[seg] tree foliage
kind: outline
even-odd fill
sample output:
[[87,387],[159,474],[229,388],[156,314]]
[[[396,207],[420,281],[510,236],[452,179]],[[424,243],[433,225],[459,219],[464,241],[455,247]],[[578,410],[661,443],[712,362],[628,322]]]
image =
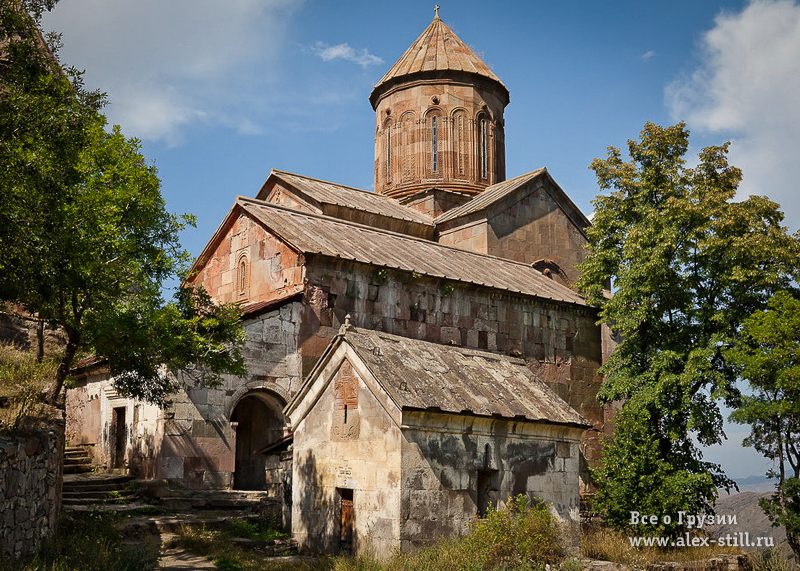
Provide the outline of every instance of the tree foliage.
[[15,2],[3,1],[0,16],[0,45],[2,49],[2,82],[0,86],[0,223],[0,299],[18,304],[66,333],[67,343],[48,400],[55,401],[79,352],[84,351],[104,356],[124,393],[161,403],[176,386],[170,372],[196,365],[212,383],[222,372],[245,374],[239,348],[243,338],[236,306],[216,306],[202,290],[183,288],[169,304],[162,297],[162,284],[188,265],[188,254],[180,248],[178,233],[193,217],[171,215],[166,209],[155,168],[143,159],[138,141],[124,137],[117,126],[109,130],[100,111],[105,99],[100,93],[85,91],[75,70],[63,71],[39,32],[35,21],[48,4],[40,1],[27,3],[30,13]]
[[768,309],[757,312],[745,321],[741,339],[729,352],[730,360],[741,369],[742,378],[748,380],[751,394],[743,396],[741,406],[731,414],[731,420],[751,426],[751,435],[744,441],[773,462],[774,467],[768,475],[777,478],[776,491],[771,497],[761,499],[760,504],[774,525],[786,526],[787,540],[795,555],[795,561],[800,561],[800,300],[788,292],[778,292],[770,301]]
[[703,446],[720,443],[723,437],[719,399],[734,406],[740,394],[735,385],[737,370],[727,359],[725,350],[732,345],[745,318],[764,306],[772,293],[788,286],[797,267],[798,242],[780,225],[783,217],[776,204],[761,196],[738,202],[733,201],[742,173],[726,161],[728,144],[702,149],[696,168],[687,168],[684,157],[690,136],[683,122],[666,128],[647,123],[638,141],[628,141],[629,161],[623,160],[620,150],[610,146],[606,159],[597,159],[591,164],[602,190],[611,192],[596,198],[593,225],[588,231],[589,251],[578,285],[590,302],[600,306],[600,319],[621,341],[600,371],[606,378],[598,396],[603,402],[624,401],[615,437],[605,448],[605,463],[596,473],[600,487],[596,504],[612,523],[622,526],[625,512],[647,505],[695,511],[714,502],[717,486],[731,485],[718,466],[704,461],[692,437]]

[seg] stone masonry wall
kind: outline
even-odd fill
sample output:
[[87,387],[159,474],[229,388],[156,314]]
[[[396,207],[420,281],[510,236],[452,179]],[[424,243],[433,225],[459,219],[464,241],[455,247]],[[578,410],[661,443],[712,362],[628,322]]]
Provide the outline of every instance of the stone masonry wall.
[[[295,428],[294,444],[292,532],[302,551],[336,553],[341,546],[341,490],[351,490],[353,503],[353,549],[355,553],[364,553],[370,546],[378,556],[386,556],[399,545],[400,520],[401,430],[386,412],[386,395],[370,388],[364,379],[371,376],[357,356],[341,345],[315,382],[321,384],[330,379],[329,383],[308,414]],[[340,405],[345,397],[348,403],[346,407]],[[342,361],[345,352],[349,360]]]
[[[243,352],[248,372],[246,379],[225,375],[222,386],[215,388],[193,387],[190,379],[185,379],[187,388],[175,395],[173,404],[164,423],[164,433],[158,456],[158,477],[178,482],[189,488],[230,488],[233,482],[236,446],[236,434],[231,425],[231,416],[238,402],[246,395],[261,391],[271,394],[285,405],[301,384],[300,360],[297,351],[298,326],[302,303],[294,301],[245,321],[246,344]],[[282,416],[280,410],[276,409],[274,413]]]
[[439,227],[439,243],[474,252],[496,256],[528,264],[543,260],[552,260],[566,273],[562,282],[572,285],[580,276],[575,266],[585,260],[587,239],[581,229],[573,223],[553,196],[557,191],[546,177],[538,177],[522,189],[514,192],[489,208],[489,212],[479,212],[469,217],[448,222]]
[[0,553],[15,556],[24,556],[33,553],[38,542],[55,533],[60,510],[63,475],[62,461],[64,448],[63,421],[57,421],[52,428],[29,435],[4,435],[0,437],[0,481],[2,485],[0,492]]
[[[246,214],[234,219],[223,235],[212,256],[205,263],[191,283],[202,285],[217,302],[236,302],[245,305],[272,300],[292,290],[302,283],[302,256],[268,233]],[[244,263],[244,276],[241,270]]]
[[302,310],[299,347],[304,377],[309,373],[349,313],[355,326],[439,343],[456,345],[523,357],[530,368],[562,398],[595,426],[584,434],[585,458],[592,466],[599,460],[601,440],[604,432],[605,412],[595,398],[602,380],[596,372],[602,361],[601,334],[594,309],[512,294],[459,282],[373,267],[366,265],[315,257],[307,266],[306,302]]
[[502,509],[510,497],[521,495],[544,500],[561,520],[574,526],[579,521],[579,446],[581,430],[549,424],[407,410],[403,415],[403,428],[401,545],[403,549],[429,543],[436,538],[464,534],[475,517],[484,512],[490,504]]

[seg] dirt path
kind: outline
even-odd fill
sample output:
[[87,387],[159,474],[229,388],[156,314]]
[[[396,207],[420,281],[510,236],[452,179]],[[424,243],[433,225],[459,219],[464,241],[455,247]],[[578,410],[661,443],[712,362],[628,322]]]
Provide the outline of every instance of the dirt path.
[[162,546],[159,564],[159,569],[165,571],[190,570],[213,570],[218,568],[205,558],[197,555],[181,548],[168,548],[162,547],[175,535],[169,534],[161,534],[161,541]]

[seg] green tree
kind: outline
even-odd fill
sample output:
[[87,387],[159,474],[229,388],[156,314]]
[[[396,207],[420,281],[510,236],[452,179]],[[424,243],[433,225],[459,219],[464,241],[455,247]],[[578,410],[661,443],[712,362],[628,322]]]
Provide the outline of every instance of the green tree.
[[741,406],[731,414],[731,421],[751,425],[751,435],[744,441],[773,462],[774,467],[767,476],[777,478],[776,491],[770,498],[762,498],[759,503],[774,525],[786,526],[787,541],[794,553],[796,562],[800,562],[800,300],[788,292],[779,292],[771,299],[767,310],[757,312],[745,321],[741,339],[729,352],[730,361],[741,368],[742,377],[748,381],[752,393],[743,397]]
[[742,172],[726,162],[727,145],[702,149],[697,167],[687,168],[684,158],[690,136],[683,122],[666,128],[647,123],[638,141],[628,141],[629,161],[624,161],[619,150],[610,146],[606,159],[591,162],[601,188],[610,193],[596,197],[593,225],[588,231],[589,251],[578,285],[590,302],[600,306],[600,322],[608,325],[621,341],[600,371],[606,377],[598,396],[603,402],[624,401],[615,436],[605,449],[605,462],[595,473],[600,487],[596,504],[610,523],[627,526],[629,511],[640,510],[640,506],[667,506],[672,510],[698,511],[713,504],[717,487],[731,485],[718,466],[704,461],[691,436],[704,446],[719,443],[724,438],[719,400],[735,405],[740,394],[736,387],[737,369],[727,360],[725,350],[732,345],[745,318],[764,306],[772,293],[789,285],[797,266],[798,242],[780,225],[783,217],[776,204],[761,196],[733,202]]
[[64,331],[68,340],[47,400],[55,402],[79,353],[103,355],[122,392],[161,404],[175,388],[175,371],[194,369],[196,379],[212,383],[223,373],[245,374],[240,349],[243,338],[236,306],[214,304],[204,291],[192,288],[181,289],[169,304],[162,297],[162,284],[188,266],[188,254],[180,248],[178,234],[185,224],[192,224],[194,218],[167,213],[155,168],[142,157],[138,141],[124,137],[117,126],[107,131],[105,118],[99,111],[105,100],[101,94],[85,91],[75,70],[63,71],[39,32],[36,20],[49,5],[39,1],[26,4],[4,1],[0,5],[0,39],[2,75],[0,82],[0,265],[0,300],[11,302]]

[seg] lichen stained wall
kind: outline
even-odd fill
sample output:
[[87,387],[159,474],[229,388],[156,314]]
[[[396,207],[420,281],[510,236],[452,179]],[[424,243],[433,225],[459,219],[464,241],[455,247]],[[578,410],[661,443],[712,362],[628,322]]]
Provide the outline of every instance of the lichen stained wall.
[[561,520],[571,523],[579,521],[579,444],[582,430],[549,424],[420,411],[403,411],[402,504],[401,544],[404,549],[429,543],[435,538],[466,533],[475,516],[484,514],[489,505],[502,508],[509,498],[520,494],[545,501]]
[[0,438],[0,482],[4,483],[0,491],[0,558],[5,560],[6,556],[21,557],[32,555],[41,543],[54,535],[61,515],[61,501],[63,477],[64,433],[63,419],[59,418],[50,426],[41,428],[34,433],[3,434]]
[[294,446],[292,525],[293,536],[304,552],[338,552],[341,546],[341,500],[352,490],[353,514],[353,551],[360,554],[370,547],[378,554],[388,554],[398,545],[400,528],[400,429],[387,412],[390,400],[365,382],[369,375],[353,352],[340,345],[340,351],[334,355],[316,382],[331,380],[303,420],[294,426]]
[[272,307],[245,317],[244,324],[246,340],[243,352],[248,374],[243,378],[224,374],[222,386],[208,389],[189,373],[180,376],[185,388],[173,397],[173,406],[166,412],[163,428],[164,437],[158,460],[158,477],[189,488],[231,488],[236,460],[236,431],[230,420],[238,402],[250,395],[263,392],[280,405],[272,412],[283,420],[280,409],[297,389],[301,380],[298,341],[301,303],[292,297],[302,291],[303,257],[246,215],[233,219],[191,283],[204,286],[216,302],[237,302],[246,308],[262,303]]
[[[605,420],[604,408],[595,400],[602,378],[596,373],[602,361],[600,329],[595,323],[597,318],[593,309],[517,295],[469,284],[341,261],[315,257],[307,269],[308,282],[302,312],[299,348],[304,376],[309,373],[349,313],[355,326],[439,343],[456,345],[523,357],[530,368],[573,408],[594,425],[584,436],[586,458],[592,466],[599,460]],[[584,470],[583,479],[588,482],[588,474]]]

